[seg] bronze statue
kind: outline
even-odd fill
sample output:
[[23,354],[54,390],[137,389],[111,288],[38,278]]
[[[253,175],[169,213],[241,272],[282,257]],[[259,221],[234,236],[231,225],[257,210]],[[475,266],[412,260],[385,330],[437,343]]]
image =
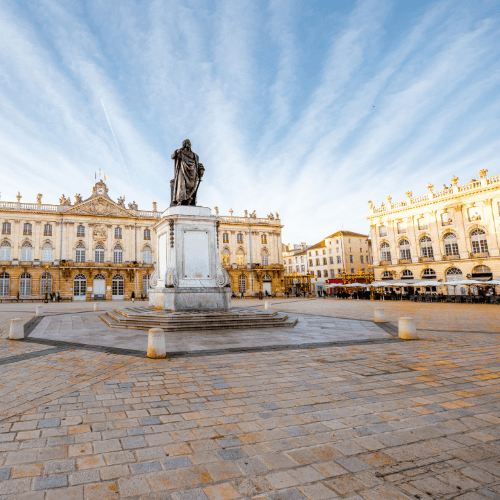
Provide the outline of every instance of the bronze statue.
[[183,141],[183,147],[175,151],[171,158],[175,160],[174,178],[171,182],[171,206],[178,205],[196,205],[197,197],[197,192],[205,170],[203,164],[199,163],[199,157],[191,149],[191,143],[189,139]]

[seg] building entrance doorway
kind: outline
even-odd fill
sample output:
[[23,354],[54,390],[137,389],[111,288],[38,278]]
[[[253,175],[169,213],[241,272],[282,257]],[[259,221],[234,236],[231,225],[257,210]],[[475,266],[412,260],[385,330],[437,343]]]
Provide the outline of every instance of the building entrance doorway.
[[263,278],[263,287],[262,291],[264,295],[266,295],[266,291],[269,296],[270,296],[272,292],[271,279],[272,278],[268,275],[265,275]]
[[106,283],[104,275],[100,274],[98,274],[94,276],[93,283],[93,290],[94,300],[105,300],[106,298]]
[[73,300],[86,300],[86,294],[87,280],[86,276],[82,274],[79,274],[75,276],[73,284]]

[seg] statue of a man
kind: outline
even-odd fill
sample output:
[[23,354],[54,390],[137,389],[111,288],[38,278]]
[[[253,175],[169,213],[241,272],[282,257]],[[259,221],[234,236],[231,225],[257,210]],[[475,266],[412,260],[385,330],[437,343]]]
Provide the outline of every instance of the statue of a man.
[[171,206],[176,205],[196,205],[197,192],[205,170],[203,166],[199,161],[199,157],[191,149],[191,144],[189,139],[183,140],[183,145],[181,149],[176,150],[172,156],[175,162],[174,178],[171,182]]

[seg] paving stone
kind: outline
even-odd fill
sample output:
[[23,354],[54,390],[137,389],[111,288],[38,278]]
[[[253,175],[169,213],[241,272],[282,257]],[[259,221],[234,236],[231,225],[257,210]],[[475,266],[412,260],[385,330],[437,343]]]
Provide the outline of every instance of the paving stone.
[[33,490],[45,490],[53,488],[59,488],[68,486],[68,475],[55,475],[53,476],[49,476],[35,477],[33,481]]

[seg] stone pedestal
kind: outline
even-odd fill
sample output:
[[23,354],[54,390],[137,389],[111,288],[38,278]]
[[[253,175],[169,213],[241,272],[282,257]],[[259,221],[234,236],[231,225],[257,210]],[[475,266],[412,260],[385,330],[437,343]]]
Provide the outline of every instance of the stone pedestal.
[[230,305],[231,289],[227,272],[223,269],[220,259],[218,245],[218,217],[212,215],[210,208],[190,206],[174,206],[168,208],[154,227],[156,233],[158,261],[149,292],[149,304],[155,308],[176,311],[227,311]]

